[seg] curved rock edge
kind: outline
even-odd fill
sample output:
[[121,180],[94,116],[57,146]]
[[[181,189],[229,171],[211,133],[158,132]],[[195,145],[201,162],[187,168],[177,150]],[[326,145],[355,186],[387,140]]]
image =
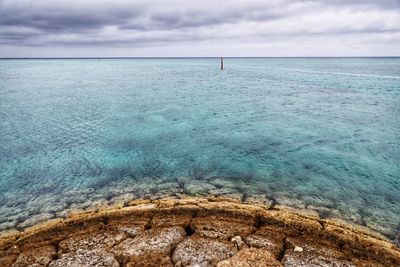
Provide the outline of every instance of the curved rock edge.
[[35,243],[42,243],[47,242],[55,244],[78,229],[84,224],[99,221],[105,223],[111,219],[116,220],[128,217],[142,217],[153,218],[156,214],[159,218],[165,215],[188,213],[194,217],[201,213],[204,216],[223,216],[225,220],[235,222],[248,223],[245,218],[255,218],[255,227],[266,226],[271,226],[288,236],[312,238],[317,244],[325,241],[336,245],[346,255],[349,260],[358,259],[364,262],[378,263],[390,266],[400,265],[400,250],[386,237],[363,226],[351,224],[339,219],[321,219],[317,213],[304,209],[296,209],[282,205],[270,206],[258,203],[244,203],[238,200],[224,197],[202,197],[180,196],[176,198],[170,197],[154,200],[133,200],[128,203],[104,207],[97,210],[76,213],[72,213],[66,218],[59,218],[35,225],[20,232],[13,231],[0,236],[0,258],[13,253],[13,250],[30,246]]

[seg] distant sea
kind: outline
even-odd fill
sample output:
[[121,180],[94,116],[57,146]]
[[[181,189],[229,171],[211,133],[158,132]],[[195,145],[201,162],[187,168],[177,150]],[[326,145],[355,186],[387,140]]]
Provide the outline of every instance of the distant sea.
[[400,231],[400,58],[225,58],[225,70],[219,70],[219,58],[167,58],[137,59],[0,59],[0,231],[16,228],[21,229],[39,221],[66,215],[68,209],[84,209],[93,205],[108,204],[135,197],[155,197],[182,193],[200,195],[241,195],[243,199],[257,196],[290,206],[313,209],[327,217],[337,217],[366,226],[392,237]]

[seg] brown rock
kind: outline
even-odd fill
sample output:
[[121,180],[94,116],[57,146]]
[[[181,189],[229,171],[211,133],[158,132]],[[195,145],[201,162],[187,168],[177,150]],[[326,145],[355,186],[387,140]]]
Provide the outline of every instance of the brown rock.
[[100,232],[104,230],[106,226],[101,222],[94,219],[91,220],[86,218],[87,221],[85,221],[82,223],[76,222],[68,224],[63,222],[57,225],[44,233],[41,231],[36,232],[26,238],[23,238],[18,241],[18,243],[22,248],[26,249],[39,246],[48,245],[55,242],[60,241],[72,234],[75,235],[80,236],[92,234]]
[[263,227],[253,234],[248,236],[245,238],[245,242],[248,246],[258,248],[262,248],[267,250],[271,252],[274,256],[278,258],[283,252],[283,248],[285,235],[281,233],[272,231],[267,227]]
[[122,217],[111,218],[109,219],[108,224],[109,227],[115,227],[123,225],[128,227],[133,226],[141,226],[145,228],[149,226],[150,222],[150,218],[146,217],[131,215],[132,216],[126,215],[125,216],[121,218]]
[[135,260],[130,262],[125,265],[125,267],[160,267],[158,266],[167,267],[173,267],[172,261],[170,257],[162,254],[151,254],[151,256],[147,255],[146,255],[140,257],[136,257]]
[[277,259],[275,259],[274,255],[269,252],[265,250],[253,248],[245,248],[237,254],[231,258],[227,260],[222,261],[217,264],[217,267],[253,267],[251,266],[258,267],[284,267]]
[[98,266],[119,267],[119,264],[114,257],[114,255],[103,250],[83,250],[79,249],[79,250],[65,254],[59,259],[50,263],[49,267],[83,267]]
[[265,211],[265,209],[258,206],[227,201],[221,201],[217,198],[218,199],[212,200],[216,202],[201,202],[196,204],[203,209],[198,212],[198,217],[206,217],[212,220],[221,220],[240,223],[253,226],[256,225],[257,221],[256,214],[261,211]]
[[4,267],[8,267],[12,266],[12,265],[15,261],[17,259],[17,255],[10,255],[6,256],[0,256],[0,266]]
[[113,229],[115,231],[122,232],[130,236],[130,237],[134,237],[141,233],[148,227],[150,222],[150,218],[132,217],[127,217],[129,218],[111,219],[108,223],[108,227],[109,229]]
[[128,239],[123,242],[117,246],[113,248],[112,252],[123,262],[135,262],[139,256],[139,258],[147,254],[161,254],[165,255],[169,254],[172,250],[186,235],[185,230],[181,227],[168,227],[164,228],[156,228],[148,230],[140,234],[136,237],[132,239]]
[[354,266],[351,262],[347,261],[345,255],[340,252],[337,247],[333,245],[326,242],[320,243],[314,239],[309,239],[305,237],[294,238],[288,237],[286,242],[288,249],[286,249],[282,262],[285,266],[328,266],[347,267]]
[[18,257],[14,264],[12,264],[12,267],[16,267],[37,266],[47,266],[52,260],[56,255],[56,249],[52,246],[48,245],[42,247],[34,248],[23,251]]
[[151,226],[154,227],[178,226],[180,226],[184,228],[188,228],[190,224],[192,218],[192,214],[158,214],[153,217],[153,218],[151,222]]
[[281,227],[284,233],[290,235],[299,235],[303,234],[314,235],[318,235],[322,229],[322,225],[316,220],[312,218],[302,216],[294,213],[284,212],[277,210],[268,210],[263,212],[261,222],[264,225],[270,225],[276,227]]
[[230,242],[216,239],[210,239],[202,237],[197,235],[193,235],[186,239],[177,246],[173,254],[172,258],[175,264],[178,265],[185,266],[198,263],[198,264],[202,263],[207,262],[214,265],[220,261],[231,257],[237,253],[237,249],[234,244]]
[[256,227],[234,222],[229,222],[221,220],[210,220],[210,218],[204,217],[194,218],[191,224],[191,228],[195,233],[205,237],[212,238],[230,239],[235,236],[239,236],[244,237],[256,231]]
[[62,253],[73,251],[80,249],[88,250],[95,249],[102,249],[107,251],[111,249],[115,245],[122,241],[125,237],[124,233],[116,232],[111,232],[107,231],[107,232],[100,233],[93,235],[88,234],[84,236],[80,235],[75,235],[71,236],[64,240],[59,243],[59,246]]
[[352,259],[352,262],[355,266],[360,267],[384,267],[386,266],[382,264],[375,261],[371,261],[356,259]]
[[231,240],[231,242],[235,245],[238,250],[239,250],[246,247],[247,249],[247,246],[245,242],[244,242],[240,236],[234,236]]
[[400,252],[398,249],[394,249],[393,245],[383,239],[377,239],[377,236],[368,235],[365,231],[356,227],[352,229],[348,226],[341,225],[333,221],[326,221],[324,224],[326,229],[322,232],[323,238],[339,244],[343,243],[342,248],[343,253],[349,258],[356,259],[356,258],[373,262],[380,262],[386,266],[400,266]]

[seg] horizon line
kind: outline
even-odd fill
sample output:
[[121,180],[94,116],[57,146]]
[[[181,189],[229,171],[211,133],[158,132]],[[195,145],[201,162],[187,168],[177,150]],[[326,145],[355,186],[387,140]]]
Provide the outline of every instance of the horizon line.
[[107,57],[91,57],[93,56],[87,57],[0,57],[0,60],[9,60],[13,59],[17,60],[30,59],[203,59],[208,58],[212,59],[217,58],[244,58],[242,59],[251,58],[400,58],[400,54],[395,56],[137,56],[132,57],[128,56],[126,57],[122,56],[112,57],[105,56]]

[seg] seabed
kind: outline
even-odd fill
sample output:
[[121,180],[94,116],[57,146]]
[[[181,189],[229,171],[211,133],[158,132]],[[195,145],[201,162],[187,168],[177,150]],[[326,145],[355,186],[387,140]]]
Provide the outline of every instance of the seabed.
[[106,206],[83,212],[71,213],[65,218],[54,219],[20,231],[12,231],[0,237],[0,266],[130,266],[322,266],[400,266],[400,250],[384,236],[365,227],[347,223],[341,220],[321,218],[314,210],[296,209],[280,205],[268,205],[256,199],[249,199],[245,202],[239,199],[224,197],[194,197],[181,194],[176,196],[152,200],[148,199],[133,200],[112,206]]

